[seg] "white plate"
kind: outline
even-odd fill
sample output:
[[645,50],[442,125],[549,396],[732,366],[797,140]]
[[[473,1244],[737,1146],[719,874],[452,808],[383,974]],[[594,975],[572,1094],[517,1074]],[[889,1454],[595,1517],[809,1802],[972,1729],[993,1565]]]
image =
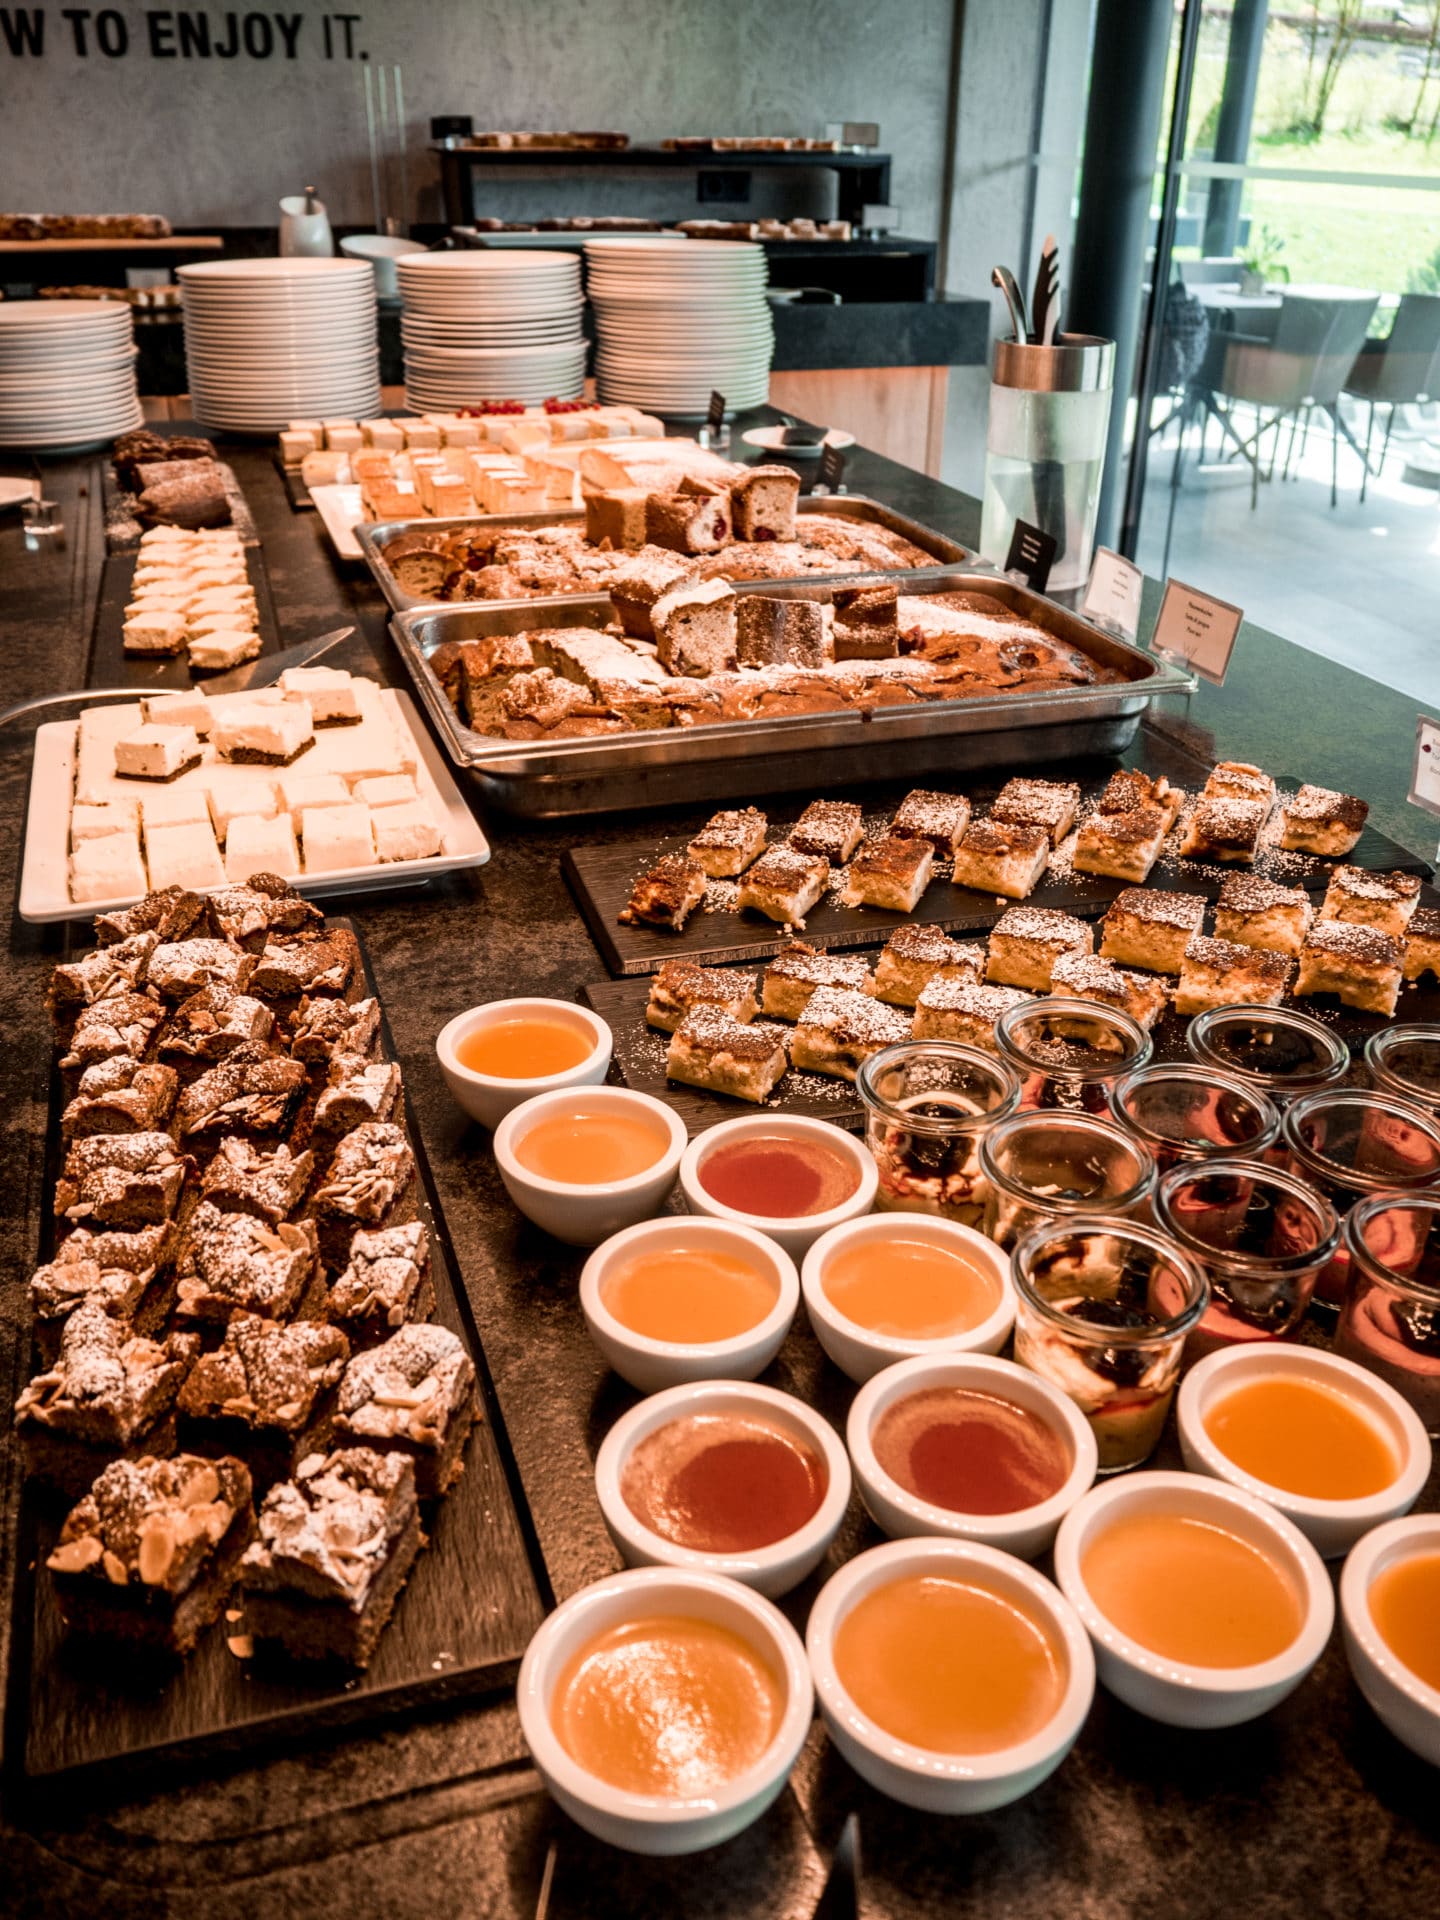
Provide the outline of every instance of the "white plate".
[[564,276],[577,274],[580,266],[569,252],[532,250],[520,255],[459,250],[404,257],[396,265],[401,278],[424,280],[459,277],[492,278],[523,278],[550,273]]
[[[37,729],[20,888],[20,918],[34,924],[85,919],[133,904],[138,895],[75,904],[68,896],[68,829],[74,783],[78,720],[46,723]],[[416,780],[422,796],[443,826],[448,852],[431,858],[293,878],[295,889],[313,899],[362,894],[425,881],[446,873],[482,865],[490,859],[490,845],[463,798],[408,693],[383,687],[380,694],[393,722],[408,731],[417,752]]]
[[311,486],[308,491],[337,555],[347,560],[363,560],[364,556],[353,529],[366,520],[360,486],[353,484]]
[[234,284],[247,280],[256,280],[264,283],[372,278],[367,262],[331,257],[303,256],[277,256],[239,260],[194,263],[177,268],[177,277],[185,284]]
[[786,429],[782,426],[767,426],[748,430],[741,436],[745,444],[766,450],[779,452],[788,458],[818,458],[825,445],[844,449],[855,445],[855,436],[843,430],[831,428],[827,430],[823,441],[810,445],[785,445],[782,437]]

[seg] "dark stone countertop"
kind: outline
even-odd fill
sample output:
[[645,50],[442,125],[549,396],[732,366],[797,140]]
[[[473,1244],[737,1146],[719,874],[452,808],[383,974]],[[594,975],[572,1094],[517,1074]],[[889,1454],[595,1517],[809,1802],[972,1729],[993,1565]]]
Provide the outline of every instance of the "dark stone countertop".
[[[1404,1753],[1376,1723],[1349,1679],[1337,1635],[1313,1676],[1261,1723],[1226,1734],[1182,1735],[1141,1720],[1101,1692],[1074,1754],[1039,1792],[1004,1812],[952,1823],[906,1812],[861,1785],[816,1730],[777,1806],[744,1837],[689,1862],[634,1861],[590,1841],[551,1807],[525,1757],[509,1701],[467,1707],[154,1787],[140,1781],[113,1797],[7,1795],[0,1833],[0,1913],[228,1919],[340,1913],[426,1920],[437,1911],[516,1918],[533,1913],[546,1843],[560,1838],[553,1916],[808,1916],[846,1812],[862,1813],[867,1915],[1005,1914],[1009,1920],[1115,1920],[1144,1911],[1184,1920],[1234,1915],[1412,1916],[1440,1903],[1434,1774]],[[526,983],[565,997],[604,971],[558,872],[564,846],[634,837],[635,819],[521,827],[492,816],[493,862],[439,886],[355,903],[555,1590],[562,1597],[618,1564],[594,1502],[590,1467],[600,1435],[634,1396],[604,1370],[585,1337],[574,1293],[579,1260],[519,1221],[500,1190],[483,1135],[450,1106],[433,1057],[432,1036],[453,1011]],[[1197,744],[1367,794],[1381,828],[1418,852],[1434,850],[1434,824],[1404,804],[1414,714],[1405,699],[1258,630],[1246,629],[1225,691],[1204,690],[1158,722]],[[3,1177],[13,1197],[2,1224],[6,1280],[0,1292],[0,1376],[12,1393],[25,1371],[23,1285],[37,1245],[50,1036],[40,1000],[59,935],[22,924],[14,913],[29,756],[28,727],[0,735],[1,885],[13,906],[2,996]],[[71,530],[63,551],[29,556],[12,522],[0,529],[0,701],[83,684],[100,556],[97,463],[74,460],[46,474]],[[334,566],[316,516],[289,513],[265,449],[227,448],[255,510],[286,641],[324,631],[345,611],[361,626],[342,663],[404,682],[367,574]],[[856,452],[850,483],[964,539],[976,535],[977,505],[893,464]],[[842,1421],[852,1391],[797,1328],[768,1377]],[[0,1444],[0,1665],[8,1657],[17,1481],[14,1449]],[[853,1510],[822,1574],[876,1534]],[[800,1623],[817,1587],[812,1580],[785,1604]],[[663,823],[703,817],[700,802]]]

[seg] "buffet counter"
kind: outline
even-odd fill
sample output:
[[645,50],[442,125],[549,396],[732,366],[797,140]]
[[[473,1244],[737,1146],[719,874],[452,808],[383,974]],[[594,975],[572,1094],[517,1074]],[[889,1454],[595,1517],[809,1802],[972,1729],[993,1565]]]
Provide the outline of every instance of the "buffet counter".
[[[510,1693],[341,1737],[297,1728],[286,1750],[100,1794],[6,1788],[0,1905],[8,1913],[166,1914],[232,1920],[247,1914],[532,1915],[550,1840],[559,1839],[550,1915],[809,1916],[846,1814],[861,1813],[865,1913],[901,1917],[982,1910],[1025,1919],[1160,1911],[1175,1920],[1234,1912],[1414,1915],[1440,1904],[1440,1858],[1434,1842],[1434,1775],[1385,1734],[1351,1683],[1337,1632],[1308,1683],[1265,1719],[1229,1733],[1179,1734],[1137,1716],[1101,1691],[1073,1755],[1038,1792],[1002,1812],[952,1822],[908,1812],[863,1786],[814,1726],[788,1790],[755,1827],[721,1849],[670,1863],[614,1853],[566,1822],[543,1792],[522,1743]],[[569,998],[606,970],[560,873],[564,853],[636,838],[636,818],[537,823],[490,817],[491,864],[420,888],[358,900],[354,907],[495,1387],[549,1585],[560,1600],[617,1565],[594,1495],[592,1460],[599,1438],[634,1398],[591,1348],[576,1301],[577,1257],[520,1220],[502,1192],[486,1134],[459,1115],[441,1080],[434,1035],[456,1011],[517,989]],[[1255,627],[1244,628],[1226,687],[1168,699],[1146,722],[1130,760],[1142,768],[1230,756],[1368,798],[1373,826],[1421,858],[1434,854],[1434,823],[1405,803],[1414,710],[1404,698]],[[0,703],[85,685],[103,547],[99,458],[50,463],[45,479],[68,527],[63,548],[27,554],[12,520],[0,525]],[[11,828],[0,861],[13,916],[5,980],[5,1287],[0,1306],[0,1372],[14,1393],[29,1367],[24,1286],[38,1240],[52,1053],[41,1001],[62,937],[14,917],[21,834]],[[336,566],[317,514],[292,512],[267,445],[225,447],[257,522],[282,637],[289,644],[355,622],[334,663],[404,686],[381,595],[364,569]],[[979,504],[860,448],[847,467],[851,487],[973,545]],[[769,1375],[842,1427],[852,1390],[798,1326]],[[0,1660],[9,1660],[19,1473],[8,1431],[0,1449],[4,1533]],[[0,802],[12,823],[24,817],[32,735],[23,721],[0,736]],[[854,1503],[823,1573],[877,1535]],[[711,810],[700,800],[655,822],[657,835],[698,827]],[[785,1604],[802,1624],[816,1580]],[[1177,1464],[1171,1439],[1153,1464]],[[1419,1506],[1437,1504],[1434,1476]],[[1150,582],[1144,627],[1160,591]]]

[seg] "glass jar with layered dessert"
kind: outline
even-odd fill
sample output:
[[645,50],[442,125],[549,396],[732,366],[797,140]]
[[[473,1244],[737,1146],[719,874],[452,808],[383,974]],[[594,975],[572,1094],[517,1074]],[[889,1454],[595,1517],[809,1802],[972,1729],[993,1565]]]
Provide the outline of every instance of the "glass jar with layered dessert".
[[1150,1036],[1138,1022],[1122,1011],[1087,1000],[1052,997],[1009,1007],[995,1023],[995,1041],[1000,1058],[1015,1072],[1021,1084],[1020,1108],[1107,1115],[1111,1088],[1120,1076],[1146,1065],[1154,1049]]
[[1280,1129],[1280,1113],[1264,1092],[1233,1075],[1188,1064],[1151,1064],[1122,1076],[1110,1089],[1109,1116],[1123,1129],[1142,1141],[1152,1154],[1162,1175],[1181,1163],[1193,1165],[1218,1157],[1259,1156],[1271,1147]]
[[979,1161],[979,1142],[988,1130],[1017,1109],[1020,1097],[1019,1079],[995,1056],[956,1042],[924,1041],[888,1048],[870,1057],[861,1067],[856,1083],[866,1112],[866,1140],[879,1174],[876,1209],[928,1213],[976,1228],[984,1219],[986,1191]]
[[1409,1402],[1432,1437],[1440,1437],[1440,1192],[1424,1194],[1391,1193],[1374,1194],[1357,1202],[1346,1219],[1342,1238],[1349,1261],[1346,1291],[1335,1333],[1335,1351],[1379,1375]]
[[1067,1394],[1088,1418],[1096,1439],[1100,1474],[1114,1473],[1143,1462],[1156,1446],[1175,1390],[1186,1339],[1202,1318],[1209,1296],[1208,1280],[1198,1262],[1168,1235],[1141,1223],[1094,1215],[1081,1215],[1036,1226],[1016,1247],[1011,1265],[1017,1294],[1015,1358]]
[[980,1166],[987,1187],[984,1232],[1006,1250],[1013,1249],[1024,1234],[1039,1224],[1085,1213],[1124,1217],[1141,1212],[1148,1204],[1157,1177],[1153,1157],[1138,1140],[1108,1122],[1080,1114],[1018,1112],[991,1129],[980,1142]]

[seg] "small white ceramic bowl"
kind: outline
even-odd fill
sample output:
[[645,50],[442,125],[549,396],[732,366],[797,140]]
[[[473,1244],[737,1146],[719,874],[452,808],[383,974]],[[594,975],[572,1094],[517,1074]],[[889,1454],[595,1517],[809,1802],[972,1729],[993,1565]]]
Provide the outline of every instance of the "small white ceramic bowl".
[[[892,1538],[934,1535],[974,1541],[1030,1560],[1050,1546],[1062,1519],[1094,1482],[1099,1454],[1091,1424],[1069,1398],[1036,1374],[1010,1361],[979,1354],[921,1357],[903,1361],[874,1376],[855,1397],[848,1416],[847,1443],[863,1503],[878,1526]],[[1039,1417],[1062,1438],[1072,1465],[1064,1484],[1049,1499],[1009,1513],[965,1514],[931,1504],[908,1492],[885,1471],[875,1456],[871,1435],[880,1416],[893,1404],[915,1392],[937,1387],[959,1387],[1010,1402]]]
[[[1095,1665],[1090,1644],[1076,1613],[1054,1586],[1021,1560],[974,1542],[926,1538],[893,1542],[859,1554],[827,1582],[810,1613],[806,1643],[822,1717],[834,1744],[859,1775],[881,1792],[907,1806],[942,1814],[976,1813],[1007,1805],[1039,1786],[1060,1765],[1076,1739],[1094,1697]],[[1045,1620],[1065,1651],[1069,1672],[1062,1700],[1049,1724],[1025,1742],[979,1755],[943,1753],[914,1746],[885,1731],[860,1710],[841,1682],[834,1661],[834,1637],[846,1614],[866,1595],[902,1576],[949,1576],[1003,1595]]]
[[[879,1181],[875,1164],[862,1139],[826,1121],[795,1115],[762,1113],[742,1116],[707,1129],[690,1144],[680,1165],[680,1183],[690,1212],[753,1227],[778,1242],[793,1259],[800,1260],[816,1239],[832,1227],[871,1211]],[[858,1175],[857,1189],[841,1204],[818,1214],[784,1217],[750,1214],[730,1207],[712,1197],[700,1183],[699,1169],[707,1154],[748,1134],[814,1139],[852,1159]]]
[[[1295,1523],[1325,1558],[1345,1554],[1371,1528],[1408,1512],[1424,1487],[1431,1469],[1432,1448],[1422,1422],[1404,1399],[1380,1378],[1350,1361],[1324,1350],[1266,1342],[1217,1350],[1196,1365],[1182,1382],[1177,1401],[1179,1439],[1186,1466],[1193,1472],[1213,1476],[1265,1500]],[[1392,1445],[1399,1464],[1395,1479],[1377,1494],[1354,1499],[1320,1499],[1284,1491],[1244,1471],[1222,1451],[1205,1429],[1205,1414],[1224,1396],[1246,1382],[1266,1377],[1286,1377],[1330,1387],[1371,1420]]]
[[[1165,1724],[1193,1728],[1228,1727],[1255,1719],[1289,1695],[1315,1664],[1328,1641],[1334,1618],[1334,1594],[1322,1560],[1300,1531],[1267,1503],[1223,1482],[1181,1472],[1143,1471],[1108,1481],[1083,1496],[1061,1524],[1054,1549],[1055,1577],[1094,1641],[1099,1678],[1110,1691],[1141,1714]],[[1175,1661],[1154,1652],[1125,1635],[1094,1605],[1080,1571],[1086,1545],[1126,1506],[1133,1511],[1176,1515],[1221,1527],[1263,1551],[1285,1571],[1301,1601],[1302,1625],[1292,1645],[1270,1660],[1242,1667],[1206,1667]]]
[[[434,1042],[440,1067],[452,1097],[468,1116],[493,1130],[511,1109],[540,1094],[569,1087],[599,1085],[605,1080],[613,1049],[613,1036],[609,1025],[592,1011],[570,1002],[544,998],[511,998],[474,1007],[454,1017],[442,1029]],[[461,1063],[456,1049],[466,1039],[484,1027],[533,1015],[569,1027],[590,1044],[588,1053],[576,1066],[552,1075],[520,1080],[483,1074]]]
[[1440,1514],[1431,1513],[1393,1520],[1369,1532],[1349,1554],[1340,1579],[1340,1599],[1343,1639],[1352,1674],[1368,1703],[1391,1733],[1420,1758],[1440,1768],[1440,1690],[1427,1684],[1394,1655],[1377,1630],[1369,1605],[1370,1587],[1379,1573],[1414,1554],[1440,1554]]
[[[813,1694],[805,1651],[795,1630],[772,1603],[733,1580],[716,1575],[667,1569],[624,1571],[579,1591],[552,1613],[533,1636],[522,1663],[516,1696],[522,1732],[544,1782],[556,1801],[581,1827],[609,1844],[637,1853],[666,1856],[689,1853],[727,1840],[753,1823],[782,1792],[812,1722]],[[759,1762],[712,1794],[674,1799],[615,1788],[579,1765],[562,1746],[550,1720],[550,1704],[557,1679],[571,1658],[597,1636],[630,1620],[663,1615],[700,1618],[735,1631],[766,1659],[785,1691],[781,1717],[774,1738]]]
[[[535,1224],[567,1244],[591,1248],[626,1227],[655,1215],[672,1187],[688,1140],[684,1124],[665,1102],[631,1089],[592,1086],[578,1089],[564,1088],[528,1099],[505,1115],[493,1135],[493,1149],[503,1182],[515,1205]],[[584,1185],[551,1180],[530,1171],[517,1160],[514,1148],[531,1127],[548,1116],[564,1112],[583,1102],[586,1109],[648,1120],[667,1134],[669,1144],[657,1163],[621,1181]]]
[[[790,1591],[817,1567],[844,1519],[852,1484],[850,1461],[838,1435],[820,1415],[791,1395],[745,1381],[711,1381],[668,1389],[646,1399],[619,1419],[606,1436],[596,1459],[596,1489],[605,1525],[629,1566],[662,1565],[726,1575],[774,1599]],[[639,1443],[671,1421],[698,1414],[752,1415],[790,1434],[822,1455],[828,1474],[827,1490],[814,1516],[804,1526],[770,1545],[735,1554],[720,1554],[683,1548],[644,1525],[625,1502],[620,1483],[628,1458]]]
[[[669,1215],[625,1229],[599,1246],[586,1263],[580,1278],[580,1303],[592,1341],[611,1367],[627,1382],[647,1395],[690,1382],[713,1379],[751,1381],[768,1367],[788,1333],[798,1307],[799,1281],[793,1260],[772,1239],[749,1228],[685,1215]],[[774,1305],[764,1318],[738,1335],[720,1341],[687,1343],[660,1340],[638,1333],[617,1319],[606,1304],[606,1280],[616,1269],[637,1256],[682,1247],[704,1248],[748,1260],[771,1278],[775,1291]]]
[[[860,1384],[901,1359],[935,1354],[970,1352],[989,1354],[998,1352],[1010,1337],[1015,1317],[1015,1297],[1010,1278],[1010,1261],[992,1241],[966,1225],[920,1214],[887,1212],[842,1223],[822,1234],[805,1255],[801,1279],[808,1315],[820,1344],[831,1360],[851,1379]],[[835,1255],[858,1244],[894,1242],[900,1239],[932,1243],[984,1268],[997,1285],[997,1305],[984,1321],[964,1332],[926,1339],[907,1339],[875,1332],[844,1316],[827,1295],[823,1283],[826,1266]]]

